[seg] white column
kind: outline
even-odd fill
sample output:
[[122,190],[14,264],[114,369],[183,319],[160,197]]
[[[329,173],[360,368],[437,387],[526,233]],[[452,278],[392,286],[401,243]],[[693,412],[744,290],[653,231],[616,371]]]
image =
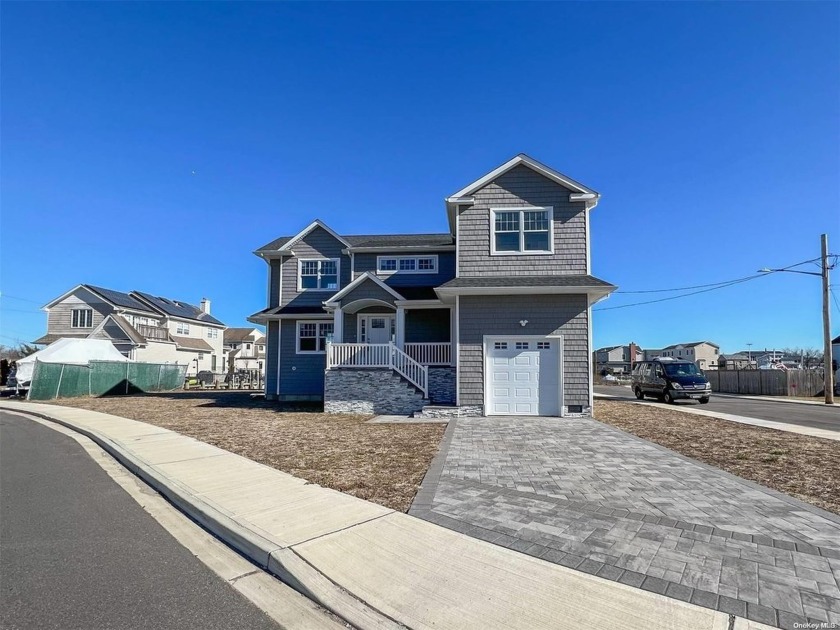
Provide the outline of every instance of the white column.
[[404,350],[405,334],[405,308],[398,305],[396,313],[396,345],[400,350]]
[[451,351],[450,362],[452,366],[456,365],[458,345],[457,314],[457,308],[450,308],[450,327]]
[[334,312],[334,324],[333,343],[343,343],[343,312],[341,307],[337,307]]

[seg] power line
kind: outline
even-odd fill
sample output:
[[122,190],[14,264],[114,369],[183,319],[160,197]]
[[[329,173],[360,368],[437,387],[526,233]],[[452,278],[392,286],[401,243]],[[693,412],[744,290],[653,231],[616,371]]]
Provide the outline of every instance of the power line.
[[25,298],[22,298],[6,294],[7,293],[0,293],[0,298],[5,299],[10,299],[38,304],[41,304],[41,302]]
[[603,311],[620,309],[672,300],[712,291],[724,288],[759,278],[764,277],[770,274],[764,273],[739,279],[717,286],[675,296],[618,306],[595,309],[592,312],[598,312]]
[[[617,291],[613,294],[641,294],[669,292],[684,291],[698,289],[702,289],[710,287],[719,287],[728,286],[731,284],[749,280],[769,274],[762,273],[749,276],[707,284],[675,288],[650,290],[628,291]],[[783,271],[819,260],[819,258],[808,260],[782,268]],[[601,310],[608,310],[606,309],[598,309]]]
[[42,311],[7,308],[3,305],[0,305],[0,310],[8,312],[30,313],[37,314],[42,314]]

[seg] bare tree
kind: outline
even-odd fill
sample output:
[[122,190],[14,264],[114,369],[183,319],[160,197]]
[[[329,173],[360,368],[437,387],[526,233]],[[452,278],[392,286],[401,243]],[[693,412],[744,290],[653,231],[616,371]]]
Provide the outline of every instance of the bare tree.
[[807,369],[823,364],[823,352],[824,351],[812,348],[800,348],[785,348],[781,350],[785,355],[798,358],[801,362],[803,368]]
[[21,343],[17,346],[8,346],[0,344],[0,359],[6,359],[9,361],[16,361],[32,354],[38,350],[37,346],[25,343]]

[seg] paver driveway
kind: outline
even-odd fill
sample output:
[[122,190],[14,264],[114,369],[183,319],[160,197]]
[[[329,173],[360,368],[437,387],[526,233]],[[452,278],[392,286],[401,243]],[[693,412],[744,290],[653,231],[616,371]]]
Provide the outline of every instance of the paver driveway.
[[695,461],[591,419],[500,417],[459,419],[450,423],[441,449],[409,513],[465,533],[589,573],[784,628],[811,621],[840,623],[840,517]]

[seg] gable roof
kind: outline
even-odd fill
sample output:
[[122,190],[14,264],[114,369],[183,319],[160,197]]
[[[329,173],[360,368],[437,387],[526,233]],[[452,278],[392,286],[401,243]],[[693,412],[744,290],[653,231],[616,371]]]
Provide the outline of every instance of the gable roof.
[[664,350],[677,349],[678,347],[689,348],[698,346],[704,344],[704,343],[719,349],[718,345],[708,341],[702,341],[698,342],[694,342],[670,345],[662,349]]
[[447,201],[468,197],[478,190],[510,170],[518,166],[523,165],[551,180],[577,193],[585,195],[594,195],[596,200],[600,194],[584,185],[522,153],[521,153],[500,166],[474,181],[447,198]]
[[330,307],[334,306],[344,297],[366,281],[370,281],[377,285],[398,300],[404,299],[403,296],[372,273],[368,271],[362,274],[340,291],[323,303],[325,307]]
[[140,345],[145,345],[147,342],[146,338],[142,335],[126,320],[118,314],[113,313],[106,317],[103,321],[99,328],[104,329],[105,323],[110,319],[123,331],[131,342]]
[[255,328],[227,328],[224,332],[224,343],[233,343],[242,342],[251,337],[252,333],[258,333],[255,339],[259,339],[265,335],[262,332]]
[[195,306],[190,304],[152,295],[144,292],[135,291],[131,294],[137,295],[156,309],[167,315],[184,319],[194,320],[203,323],[207,323],[219,325],[225,325],[218,320]]
[[315,229],[320,228],[322,229],[346,246],[349,247],[349,243],[342,237],[334,231],[322,221],[320,219],[316,219],[296,235],[290,238],[277,249],[281,250],[288,250],[293,245]]
[[[438,233],[436,234],[391,234],[369,235],[351,235],[343,236],[342,240],[348,243],[348,249],[369,248],[383,248],[422,247],[432,248],[441,247],[454,247],[454,239],[450,233]],[[287,251],[286,246],[296,237],[284,236],[276,239],[256,250],[257,255]]]

